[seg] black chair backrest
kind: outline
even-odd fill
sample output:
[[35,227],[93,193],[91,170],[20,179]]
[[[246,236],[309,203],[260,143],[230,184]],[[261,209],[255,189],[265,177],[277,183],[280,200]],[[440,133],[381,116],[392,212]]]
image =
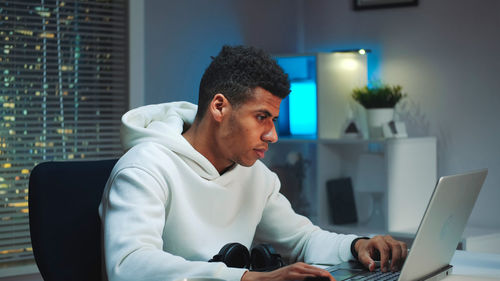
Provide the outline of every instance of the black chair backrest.
[[35,260],[42,276],[45,281],[75,280],[96,281],[102,280],[101,226],[98,214],[98,208],[105,185],[112,169],[118,159],[111,160],[85,161],[58,161],[41,163],[32,170],[29,181],[29,219],[31,239]]

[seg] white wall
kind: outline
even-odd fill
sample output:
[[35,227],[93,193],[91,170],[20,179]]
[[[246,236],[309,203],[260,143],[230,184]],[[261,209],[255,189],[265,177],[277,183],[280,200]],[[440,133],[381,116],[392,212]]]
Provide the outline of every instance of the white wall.
[[177,1],[149,0],[145,3],[145,33],[146,40],[145,49],[146,67],[145,84],[146,90],[145,103],[156,103],[181,100],[197,102],[199,82],[204,70],[210,62],[210,56],[216,56],[223,44],[248,44],[263,48],[270,52],[294,52],[296,47],[296,27],[295,16],[297,0],[289,0],[270,1],[264,0],[248,1],[236,0],[215,0],[211,1],[189,0]]
[[418,7],[362,11],[353,11],[349,1],[316,0],[304,2],[305,46],[306,51],[324,51],[348,47],[372,47],[378,64],[373,75],[385,82],[402,84],[409,97],[398,108],[401,118],[406,121],[410,136],[434,135],[438,137],[438,175],[445,175],[485,167],[489,168],[489,174],[469,222],[471,226],[500,227],[500,151],[498,147],[500,143],[500,80],[498,75],[500,42],[499,30],[500,26],[500,1],[492,0],[473,1],[469,0],[443,0],[437,1],[421,0]]

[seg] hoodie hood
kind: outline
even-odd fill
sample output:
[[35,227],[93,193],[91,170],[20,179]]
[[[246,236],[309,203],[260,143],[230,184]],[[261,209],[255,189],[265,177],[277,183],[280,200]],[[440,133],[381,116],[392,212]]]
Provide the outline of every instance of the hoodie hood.
[[121,135],[121,139],[122,145],[125,151],[141,143],[148,142],[152,142],[160,144],[179,155],[192,169],[202,177],[206,179],[212,180],[220,176],[216,169],[209,160],[193,148],[189,142],[182,136],[183,129],[185,123],[189,125],[193,123],[198,107],[194,104],[186,102],[173,102],[160,104],[144,106],[130,110],[122,116]]

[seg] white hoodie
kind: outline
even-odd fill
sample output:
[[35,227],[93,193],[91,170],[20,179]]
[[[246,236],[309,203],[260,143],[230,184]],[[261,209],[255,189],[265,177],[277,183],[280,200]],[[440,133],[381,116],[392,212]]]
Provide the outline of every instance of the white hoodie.
[[184,124],[191,125],[196,113],[196,105],[184,102],[175,102],[141,107],[127,112],[122,118],[122,143],[126,152],[114,167],[105,189],[99,211],[102,221],[106,271],[109,281],[127,280],[140,281],[150,280],[167,281],[196,276],[214,277],[232,281],[239,281],[246,269],[230,268],[219,262],[207,263],[226,243],[239,242],[249,248],[255,239],[272,244],[278,252],[294,261],[337,263],[351,259],[350,244],[356,236],[335,234],[321,230],[306,218],[294,213],[287,199],[279,193],[280,183],[278,177],[258,160],[251,168],[238,165],[221,175],[212,164],[181,135]]

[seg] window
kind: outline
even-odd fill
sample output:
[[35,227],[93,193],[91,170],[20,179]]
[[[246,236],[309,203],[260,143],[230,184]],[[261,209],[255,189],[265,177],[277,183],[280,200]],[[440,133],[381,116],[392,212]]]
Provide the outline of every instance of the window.
[[31,169],[38,163],[52,160],[103,159],[117,157],[122,153],[119,138],[120,116],[128,109],[128,27],[127,0],[1,0],[0,5],[0,203],[0,263],[32,259],[28,221],[28,182]]

